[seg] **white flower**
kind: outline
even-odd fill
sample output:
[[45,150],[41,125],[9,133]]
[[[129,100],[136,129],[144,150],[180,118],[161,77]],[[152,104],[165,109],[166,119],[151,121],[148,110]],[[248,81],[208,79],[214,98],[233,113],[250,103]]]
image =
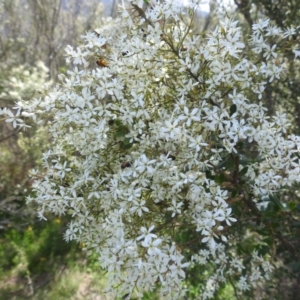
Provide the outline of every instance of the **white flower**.
[[176,214],[180,214],[181,213],[181,209],[180,209],[183,204],[182,202],[177,203],[176,199],[173,198],[172,201],[172,206],[167,209],[170,211],[172,211],[172,216],[173,218]]
[[143,154],[135,163],[135,169],[140,173],[144,173],[142,172],[146,171],[150,174],[153,174],[155,170],[152,166],[156,161],[157,160],[150,160]]
[[298,57],[300,57],[300,50],[296,49],[294,49],[293,52],[295,55],[295,59]]
[[71,170],[71,168],[67,168],[67,162],[65,161],[63,165],[61,165],[57,163],[55,166],[55,167],[58,171],[59,169],[58,174],[61,178],[64,178],[66,173],[66,172],[70,172]]
[[158,237],[154,234],[150,232],[153,230],[155,226],[153,224],[148,230],[144,227],[143,226],[140,230],[142,233],[142,235],[138,237],[137,238],[136,240],[138,241],[142,239],[147,242],[151,241],[153,239],[151,238],[156,238]]
[[267,60],[271,57],[275,58],[277,57],[277,53],[275,52],[276,46],[276,44],[272,46],[272,48],[268,45],[266,45],[264,51],[265,49],[265,53],[263,54],[264,58],[265,56]]
[[147,251],[148,254],[152,256],[155,255],[159,255],[161,254],[161,250],[156,246],[158,246],[162,243],[162,239],[157,238],[157,239],[154,240],[150,239],[145,240],[141,243],[143,247],[148,248]]
[[245,276],[241,276],[238,282],[237,286],[239,290],[244,291],[250,290],[250,287]]
[[257,23],[253,24],[252,27],[253,31],[256,33],[262,34],[264,30],[268,25],[269,23],[269,19],[265,20],[261,19],[259,19]]
[[135,212],[141,217],[144,212],[149,212],[149,209],[145,206],[143,205],[147,202],[144,200],[143,200],[140,202],[134,200],[133,203],[134,204],[130,209],[131,212]]

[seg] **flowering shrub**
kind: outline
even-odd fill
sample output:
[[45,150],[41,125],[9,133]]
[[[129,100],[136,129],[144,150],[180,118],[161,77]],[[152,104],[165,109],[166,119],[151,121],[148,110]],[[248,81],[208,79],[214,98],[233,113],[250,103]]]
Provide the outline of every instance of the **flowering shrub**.
[[[75,66],[66,76],[60,75],[61,82],[44,98],[18,102],[16,115],[4,108],[1,112],[16,127],[26,127],[24,117],[31,117],[40,123],[48,121],[49,131],[53,139],[53,148],[43,155],[45,175],[33,170],[35,197],[27,199],[39,203],[39,216],[43,219],[46,212],[72,215],[73,219],[65,233],[65,241],[75,240],[84,244],[87,251],[98,253],[101,266],[109,270],[109,286],[121,295],[129,297],[134,289],[139,295],[158,286],[163,298],[182,299],[185,292],[182,284],[189,269],[196,265],[212,264],[213,270],[207,280],[206,289],[202,292],[203,298],[211,298],[221,285],[228,281],[235,285],[235,290],[246,291],[264,279],[268,280],[273,267],[271,242],[263,241],[263,235],[248,249],[244,248],[245,241],[269,228],[279,238],[269,219],[271,202],[282,210],[283,206],[277,196],[280,189],[300,181],[300,170],[298,160],[300,137],[287,134],[288,123],[284,114],[268,115],[263,103],[265,85],[269,82],[279,79],[285,65],[277,59],[277,45],[269,44],[269,39],[275,38],[283,42],[296,32],[292,28],[282,32],[265,20],[260,20],[255,24],[248,44],[236,21],[225,19],[206,37],[193,31],[193,13],[198,1],[192,1],[187,13],[183,14],[177,0],[154,4],[147,9],[143,9],[143,1],[132,1],[132,10],[123,9],[121,18],[94,32],[84,35],[84,44],[76,49],[67,47],[67,60]],[[246,46],[252,48],[251,57],[246,57],[243,52]]]
[[52,83],[47,80],[49,71],[47,67],[40,61],[38,61],[35,67],[28,67],[23,65],[16,67],[7,67],[3,66],[4,75],[1,81],[0,89],[1,91],[0,95],[0,99],[6,101],[10,101],[10,106],[12,106],[14,100],[24,99],[28,100],[36,94],[46,82],[50,85]]

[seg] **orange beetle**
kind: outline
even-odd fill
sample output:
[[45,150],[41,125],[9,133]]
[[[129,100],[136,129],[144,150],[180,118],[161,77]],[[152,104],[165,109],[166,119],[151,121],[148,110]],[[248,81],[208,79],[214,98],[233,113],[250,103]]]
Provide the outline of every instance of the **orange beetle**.
[[97,65],[101,67],[108,67],[108,65],[109,65],[107,61],[102,59],[98,59],[97,61]]

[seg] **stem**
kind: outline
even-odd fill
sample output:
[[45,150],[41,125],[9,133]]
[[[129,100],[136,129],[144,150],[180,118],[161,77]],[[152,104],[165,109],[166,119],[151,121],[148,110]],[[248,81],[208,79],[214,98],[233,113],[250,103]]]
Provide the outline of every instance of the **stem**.
[[236,288],[231,278],[231,276],[229,276],[229,281],[232,286],[234,290],[234,292],[236,299],[241,300],[239,296]]

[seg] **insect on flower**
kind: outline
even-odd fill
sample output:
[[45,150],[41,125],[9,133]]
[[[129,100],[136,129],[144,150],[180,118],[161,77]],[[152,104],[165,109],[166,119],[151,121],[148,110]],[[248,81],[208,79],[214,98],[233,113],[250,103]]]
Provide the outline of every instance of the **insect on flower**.
[[101,67],[108,67],[108,65],[109,65],[107,61],[102,59],[98,59],[97,61],[97,65]]
[[129,162],[124,162],[121,164],[121,168],[124,169],[128,167],[131,167],[131,163]]

